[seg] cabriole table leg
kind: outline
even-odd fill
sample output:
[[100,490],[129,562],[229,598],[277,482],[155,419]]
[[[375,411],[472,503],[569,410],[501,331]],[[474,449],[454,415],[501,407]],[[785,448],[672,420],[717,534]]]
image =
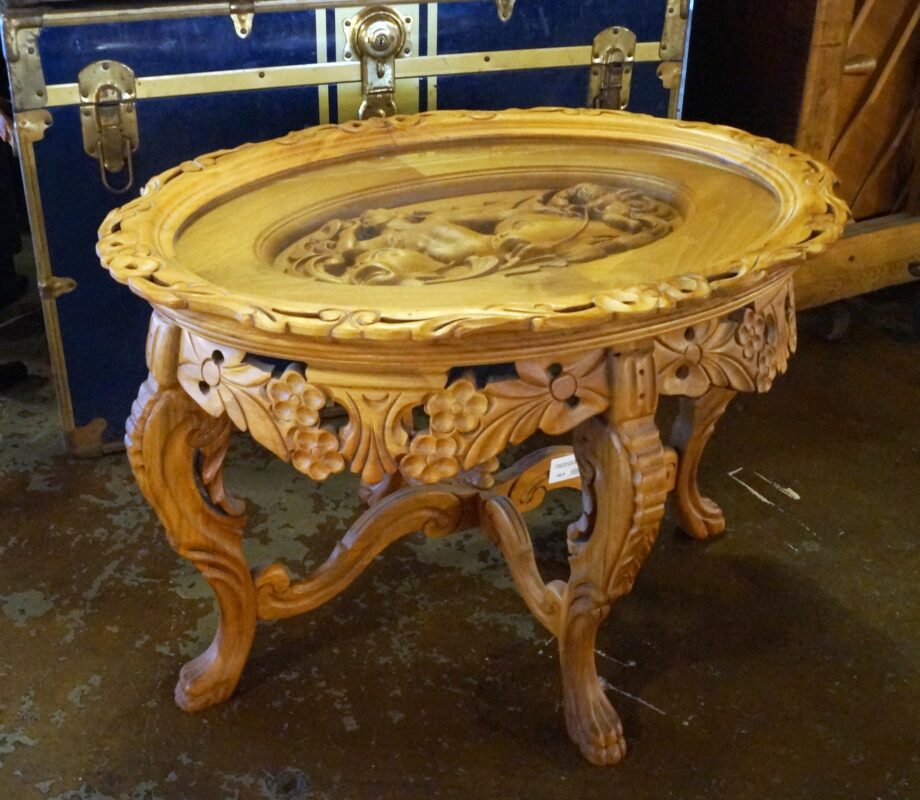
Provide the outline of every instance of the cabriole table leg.
[[718,421],[737,392],[730,389],[711,387],[701,396],[696,398],[680,397],[680,410],[671,430],[670,443],[678,453],[677,477],[674,495],[674,502],[680,528],[694,538],[705,539],[723,532],[726,524],[723,512],[715,502],[701,494],[698,485],[698,471],[702,455]]
[[[186,711],[196,711],[226,700],[235,689],[252,644],[256,620],[255,588],[242,549],[242,534],[245,523],[242,504],[223,491],[222,466],[232,426],[227,416],[215,418],[203,412],[181,389],[174,378],[178,336],[175,328],[154,325],[147,354],[151,375],[142,386],[128,422],[126,441],[130,462],[140,488],[165,527],[171,546],[182,556],[190,560],[208,581],[216,596],[220,610],[219,628],[209,648],[182,668],[175,692],[176,703]],[[199,481],[208,497],[199,488]]]
[[566,721],[569,734],[590,762],[601,765],[617,763],[627,751],[621,724],[600,683],[595,666],[595,641],[598,628],[609,612],[611,603],[629,590],[656,537],[673,475],[673,453],[662,446],[654,417],[657,401],[654,362],[649,352],[610,355],[611,405],[606,414],[588,420],[576,429],[573,441],[583,480],[584,514],[568,529],[571,575],[562,597],[559,643]]

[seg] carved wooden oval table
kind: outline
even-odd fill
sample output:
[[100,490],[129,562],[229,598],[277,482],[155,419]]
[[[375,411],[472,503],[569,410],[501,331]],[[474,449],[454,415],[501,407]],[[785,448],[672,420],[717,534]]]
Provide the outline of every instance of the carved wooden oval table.
[[[523,600],[559,643],[567,731],[591,762],[614,764],[626,752],[621,725],[599,682],[594,663],[595,634],[614,600],[628,592],[657,532],[670,490],[682,528],[701,539],[723,530],[723,514],[696,487],[701,451],[735,392],[766,392],[795,347],[793,265],[837,238],[847,216],[827,170],[790,148],[733,130],[612,112],[546,109],[492,113],[443,112],[321,127],[189,161],[152,180],[141,197],[109,215],[98,248],[104,266],[154,307],[147,350],[150,373],[128,423],[127,448],[139,485],[164,524],[172,546],[204,574],[220,602],[220,629],[208,650],[183,667],[175,696],[182,709],[197,710],[226,699],[234,690],[250,649],[256,621],[296,615],[321,605],[345,589],[391,541],[420,530],[432,537],[478,526],[501,548]],[[315,481],[348,468],[360,475],[368,507],[324,564],[303,580],[276,563],[250,570],[241,551],[244,507],[223,488],[221,468],[232,428],[242,430]],[[549,489],[583,485],[584,513],[568,530],[571,578],[546,584],[539,574],[522,512],[537,506]],[[580,479],[560,467],[572,448],[548,447],[499,472],[498,455],[539,430],[554,436],[572,431]],[[661,442],[654,417],[660,394],[684,397],[669,447]],[[334,403],[348,419],[339,426],[321,412]]]

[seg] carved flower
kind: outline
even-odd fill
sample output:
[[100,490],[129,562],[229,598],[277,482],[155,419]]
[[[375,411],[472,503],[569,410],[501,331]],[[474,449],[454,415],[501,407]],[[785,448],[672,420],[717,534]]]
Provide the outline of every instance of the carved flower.
[[[655,339],[655,358],[659,375],[659,388],[665,393],[699,397],[711,386],[730,387],[740,391],[754,391],[756,367],[754,359],[756,342],[756,327],[752,325],[741,334],[743,323],[729,320],[709,320],[673,331]],[[751,357],[745,358],[743,351],[746,346],[751,348]],[[761,329],[760,338],[762,343],[763,334]]]
[[747,307],[744,312],[743,319],[737,333],[738,343],[742,346],[743,354],[746,359],[752,359],[764,348],[766,322],[763,314]]
[[520,379],[520,391],[515,391],[513,384],[509,382],[506,389],[499,389],[497,384],[494,390],[508,396],[534,394],[540,398],[544,407],[537,426],[549,434],[561,433],[573,428],[573,422],[600,412],[607,406],[609,391],[605,366],[605,354],[603,350],[595,350],[582,355],[570,362],[560,363],[549,360],[516,362],[515,367]]
[[722,387],[748,392],[769,390],[777,374],[785,372],[789,354],[795,347],[795,314],[793,302],[787,285],[777,287],[772,294],[760,299],[760,308],[747,307],[720,319],[712,319],[681,329],[677,329],[655,338],[655,353],[659,388],[663,393],[699,397],[711,386]]
[[292,462],[297,469],[317,481],[325,480],[330,474],[341,472],[345,466],[345,462],[340,452],[338,439],[332,431],[325,429],[312,429],[298,428],[291,435]]
[[217,389],[221,383],[221,369],[224,362],[224,357],[222,352],[215,350],[212,355],[204,359],[200,365],[200,387],[203,393],[207,391],[206,386],[211,389]]
[[477,428],[488,407],[487,397],[477,390],[473,382],[468,379],[460,379],[445,389],[434,394],[427,402],[426,409],[431,418],[431,430],[438,433],[449,434],[454,432],[469,433]]
[[552,358],[521,361],[514,364],[517,377],[489,382],[482,392],[487,398],[487,410],[471,436],[459,439],[462,444],[462,465],[465,470],[471,470],[481,464],[491,464],[508,442],[516,444],[522,442],[539,429],[550,435],[559,435],[571,430],[581,422],[601,412],[608,406],[609,390],[606,367],[606,350],[596,349],[562,361]]
[[458,442],[453,436],[436,433],[425,433],[415,436],[410,445],[409,453],[402,461],[400,467],[404,474],[425,484],[431,484],[454,477],[459,472],[459,463],[457,458]]
[[268,383],[267,390],[272,415],[281,422],[295,425],[299,428],[313,428],[318,424],[320,411],[326,404],[326,398],[322,391],[307,382],[305,376],[295,369],[287,369],[280,378],[274,378]]

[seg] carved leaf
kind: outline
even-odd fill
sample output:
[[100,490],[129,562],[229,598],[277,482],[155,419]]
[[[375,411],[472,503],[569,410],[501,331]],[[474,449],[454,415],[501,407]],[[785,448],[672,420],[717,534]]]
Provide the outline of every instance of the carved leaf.
[[288,451],[284,438],[271,414],[265,388],[271,377],[271,367],[246,359],[245,352],[209,341],[186,331],[181,336],[177,377],[185,392],[207,413],[216,417],[226,413],[238,429],[250,432],[254,438],[282,459],[288,459]]
[[700,364],[709,379],[709,384],[722,388],[730,388],[740,391],[754,391],[756,386],[750,372],[750,365],[726,353],[713,352]]
[[[231,387],[229,391],[233,394],[239,406],[243,424],[233,420],[241,430],[248,430],[255,439],[280,458],[287,459],[289,454],[285,440],[278,428],[277,424],[267,407],[264,392],[245,391],[241,388]],[[259,390],[265,385],[260,383]]]
[[509,442],[520,443],[536,431],[548,400],[539,396],[526,403],[503,397],[492,398],[486,417],[487,422],[475,433],[465,455],[463,462],[464,469],[470,469],[500,454]]
[[396,471],[398,459],[408,452],[409,439],[412,426],[411,414],[413,407],[421,403],[422,395],[415,392],[403,393],[396,391],[351,391],[332,387],[334,398],[348,411],[349,421],[340,434],[342,455],[351,462],[351,472],[360,473],[365,484],[377,484],[385,475]]
[[520,443],[539,429],[551,435],[558,435],[574,429],[581,422],[604,411],[609,403],[609,388],[606,370],[606,351],[599,349],[586,352],[570,359],[552,359],[524,360],[514,363],[518,378],[487,384],[483,391],[489,402],[480,427],[467,437],[463,465],[466,470],[498,455],[508,443]]

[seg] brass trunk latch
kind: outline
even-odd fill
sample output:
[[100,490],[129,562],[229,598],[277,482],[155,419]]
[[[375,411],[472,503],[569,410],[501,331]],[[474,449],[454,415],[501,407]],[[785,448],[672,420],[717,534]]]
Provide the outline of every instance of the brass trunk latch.
[[404,17],[391,8],[383,6],[373,6],[364,9],[344,22],[347,43],[344,56],[347,61],[358,57],[361,61],[361,71],[363,100],[358,111],[359,119],[394,115],[397,110],[394,97],[396,77],[395,59],[411,52],[409,36],[413,22],[411,17]]
[[636,36],[630,29],[620,26],[615,26],[601,31],[594,39],[592,53],[592,61],[589,86],[588,107],[599,108],[625,109],[628,105],[636,43]]
[[[92,63],[79,72],[78,78],[81,106],[81,124],[85,152],[98,160],[102,184],[113,193],[122,193],[130,189],[134,182],[133,155],[139,145],[139,137],[135,107],[136,93],[135,75],[131,68],[121,63],[107,60]],[[109,175],[121,173],[127,168],[127,175],[123,185],[114,188],[109,180]]]

